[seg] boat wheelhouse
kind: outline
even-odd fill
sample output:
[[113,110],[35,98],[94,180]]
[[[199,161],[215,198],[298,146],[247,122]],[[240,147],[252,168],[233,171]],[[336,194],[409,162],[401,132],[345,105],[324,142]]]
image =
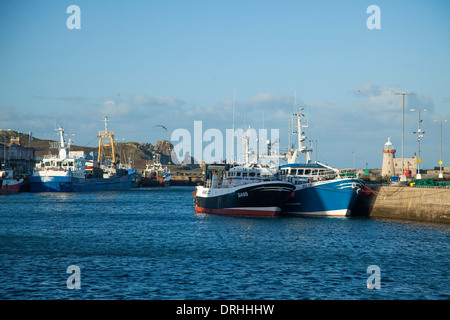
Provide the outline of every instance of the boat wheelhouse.
[[24,181],[25,180],[21,177],[17,177],[12,169],[4,169],[0,170],[0,194],[9,194],[18,193]]

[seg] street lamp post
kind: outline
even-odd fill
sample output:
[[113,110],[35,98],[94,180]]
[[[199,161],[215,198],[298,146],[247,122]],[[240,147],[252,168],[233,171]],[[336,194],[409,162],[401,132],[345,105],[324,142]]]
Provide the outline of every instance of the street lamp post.
[[402,162],[401,160],[402,165],[402,169],[400,177],[400,181],[406,181],[406,177],[404,174],[404,103],[405,95],[411,95],[414,93],[395,92],[394,94],[398,95],[402,95],[403,97],[402,117]]
[[443,178],[442,167],[442,134],[442,124],[443,122],[447,122],[449,120],[434,120],[434,122],[440,122],[440,159],[439,163],[440,165],[439,178],[441,179]]
[[423,136],[425,133],[425,132],[421,130],[421,126],[420,126],[422,121],[420,117],[420,113],[423,111],[427,111],[427,109],[410,109],[410,111],[418,111],[418,128],[417,132],[413,132],[414,134],[418,134],[418,147],[417,166],[417,172],[416,179],[421,179],[420,168],[420,164],[422,160],[421,161],[420,154],[420,141]]

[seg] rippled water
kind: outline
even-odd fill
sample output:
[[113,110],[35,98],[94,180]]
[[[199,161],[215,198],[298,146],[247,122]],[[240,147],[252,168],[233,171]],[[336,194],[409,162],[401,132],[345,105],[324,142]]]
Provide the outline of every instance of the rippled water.
[[[194,214],[191,188],[170,187],[165,189],[134,190],[127,192],[39,194],[24,193],[0,197],[0,299],[212,299],[268,299],[285,300],[310,299],[450,299],[449,262],[449,229],[447,225],[378,220],[367,218],[303,218],[299,217],[251,218]],[[381,270],[379,290],[367,290],[367,267],[376,264]],[[66,281],[71,274],[66,272],[70,264],[80,267],[81,289],[68,290]]]

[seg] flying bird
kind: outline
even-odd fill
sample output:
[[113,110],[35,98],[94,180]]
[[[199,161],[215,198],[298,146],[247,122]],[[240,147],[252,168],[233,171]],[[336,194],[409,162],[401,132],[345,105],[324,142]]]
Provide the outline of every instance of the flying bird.
[[153,127],[159,127],[157,126],[161,127],[167,131],[167,128],[165,126],[161,125],[157,125]]

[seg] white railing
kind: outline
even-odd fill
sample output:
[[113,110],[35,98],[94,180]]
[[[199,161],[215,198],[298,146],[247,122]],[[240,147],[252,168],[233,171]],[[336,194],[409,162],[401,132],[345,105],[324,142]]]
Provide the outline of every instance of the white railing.
[[60,143],[56,141],[50,141],[50,147],[53,148],[58,148],[60,147]]
[[99,135],[114,135],[114,131],[99,131]]

